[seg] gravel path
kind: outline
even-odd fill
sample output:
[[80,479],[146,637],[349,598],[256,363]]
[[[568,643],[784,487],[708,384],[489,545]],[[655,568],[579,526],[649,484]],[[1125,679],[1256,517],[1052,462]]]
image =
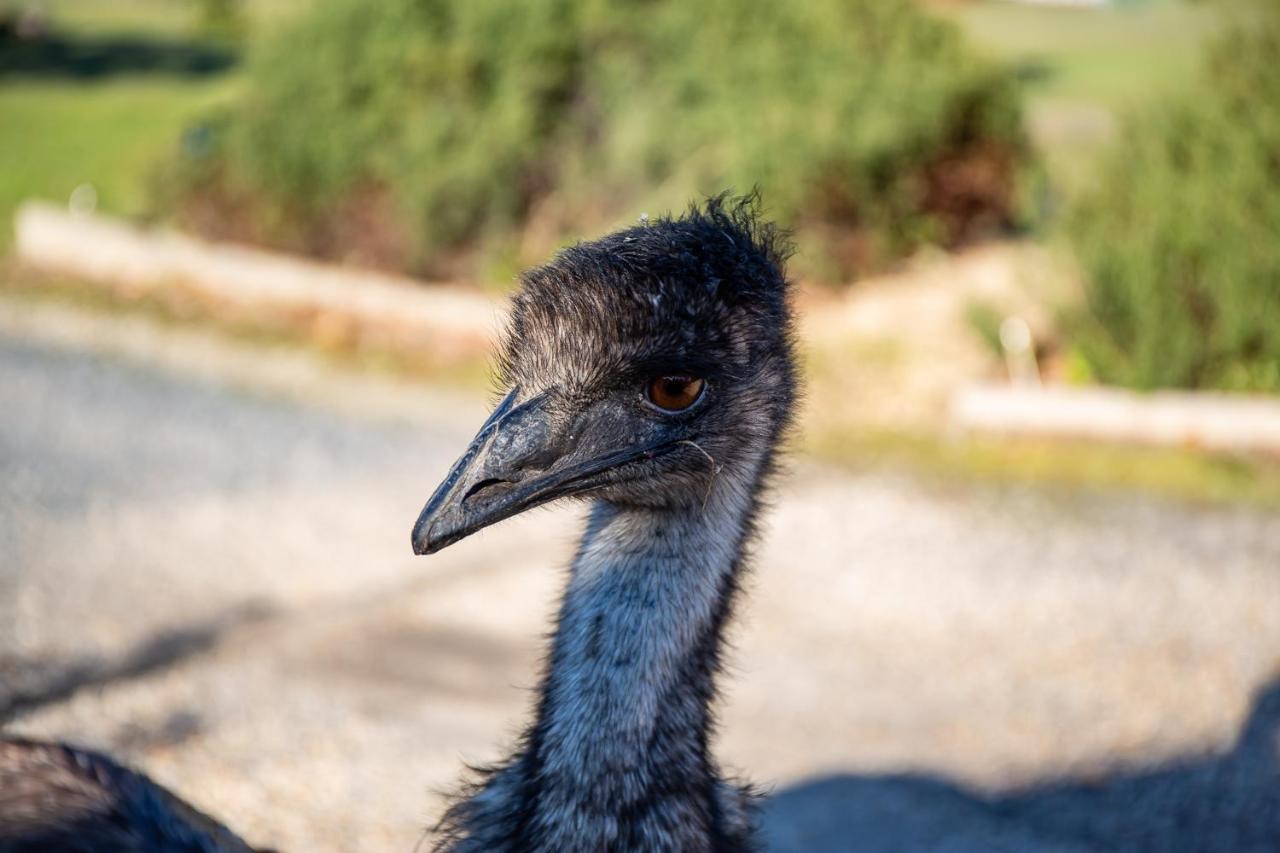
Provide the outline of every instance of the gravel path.
[[[408,555],[409,524],[483,407],[372,379],[308,367],[296,393],[282,393],[275,356],[232,346],[225,364],[261,363],[260,373],[144,367],[91,334],[63,335],[54,315],[8,323],[0,305],[0,717],[11,731],[74,740],[124,756],[258,843],[290,850],[411,850],[466,762],[496,759],[527,710],[540,642],[575,535],[574,511],[547,511],[511,521],[428,560]],[[905,851],[1280,850],[1280,518],[1251,511],[1187,507],[1122,496],[1070,495],[824,472],[805,462],[780,491],[737,622],[718,750],[726,763],[774,790],[766,824],[771,849]]]

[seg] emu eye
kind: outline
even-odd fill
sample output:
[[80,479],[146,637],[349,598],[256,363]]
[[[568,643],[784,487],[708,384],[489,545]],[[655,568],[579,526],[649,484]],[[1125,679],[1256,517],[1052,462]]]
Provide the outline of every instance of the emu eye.
[[676,412],[686,410],[696,403],[702,395],[705,383],[701,378],[678,375],[657,376],[650,380],[646,389],[647,399],[659,409],[670,412]]

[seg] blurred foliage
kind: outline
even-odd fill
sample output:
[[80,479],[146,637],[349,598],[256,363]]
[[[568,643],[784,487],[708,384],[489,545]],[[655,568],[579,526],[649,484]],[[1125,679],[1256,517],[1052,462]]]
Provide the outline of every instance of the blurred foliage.
[[237,43],[245,39],[247,24],[241,0],[200,0],[200,30],[213,40],[226,43]]
[[1076,321],[1075,339],[1081,353],[1100,380],[1140,387],[1207,387],[1234,390],[1280,391],[1280,163],[1280,5],[1264,1],[1253,14],[1220,36],[1210,49],[1201,89],[1131,121],[1105,167],[1101,189],[1081,202],[1070,219],[1069,234],[1086,277],[1086,313]]
[[1014,66],[1023,82],[1028,130],[1049,182],[1045,188],[1043,218],[1053,218],[1063,203],[1094,185],[1098,159],[1114,139],[1120,116],[1166,97],[1175,97],[1194,85],[1204,46],[1222,26],[1222,0],[1118,0],[1088,8],[997,0],[964,0],[935,3],[933,8],[960,25],[975,46]]
[[210,123],[216,143],[183,164],[181,210],[187,222],[203,231],[421,272],[439,272],[450,260],[480,247],[534,259],[564,239],[648,211],[680,208],[695,195],[759,186],[773,215],[796,226],[813,271],[834,279],[900,257],[926,241],[949,246],[1014,221],[1017,176],[1027,157],[1017,85],[1011,72],[974,56],[954,25],[923,14],[910,0],[810,0],[804,3],[744,4],[723,0],[693,4],[667,0],[472,0],[333,0],[312,10],[253,54],[243,101]]

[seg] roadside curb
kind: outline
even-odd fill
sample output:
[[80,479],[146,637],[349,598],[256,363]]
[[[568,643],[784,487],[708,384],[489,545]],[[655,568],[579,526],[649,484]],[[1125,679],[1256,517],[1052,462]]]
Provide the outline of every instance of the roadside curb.
[[216,331],[197,327],[178,327],[138,315],[105,314],[56,303],[0,298],[0,336],[49,348],[107,356],[175,375],[330,409],[354,418],[410,423],[454,433],[460,441],[468,438],[490,410],[484,393],[345,367],[304,348],[273,346],[232,339]]
[[965,431],[1040,438],[1070,438],[1232,452],[1249,452],[1280,456],[1280,399],[1240,394],[1162,391],[1144,394],[1116,388],[1023,387],[1006,385],[977,385],[955,391],[950,402],[951,425]]
[[379,347],[429,351],[446,358],[485,352],[501,323],[503,304],[497,299],[453,286],[429,284],[412,279],[306,261],[294,257],[236,245],[207,243],[166,229],[143,228],[118,219],[92,214],[74,214],[46,202],[27,202],[16,213],[14,253],[20,265],[44,275],[74,278],[128,297],[175,294],[207,304],[210,308],[307,327],[322,337],[372,339]]

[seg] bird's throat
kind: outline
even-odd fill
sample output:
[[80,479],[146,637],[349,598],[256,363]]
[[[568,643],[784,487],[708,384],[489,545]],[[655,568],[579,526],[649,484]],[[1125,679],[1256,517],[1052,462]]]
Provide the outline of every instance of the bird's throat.
[[743,792],[721,780],[708,750],[710,711],[723,629],[731,606],[745,543],[749,538],[766,463],[762,458],[738,473],[720,470],[702,504],[678,510],[625,508],[605,502],[594,505],[564,593],[534,722],[526,732],[520,751],[449,811],[438,828],[445,838],[439,849],[462,853],[505,851],[631,851],[692,853],[751,849],[753,821]]
[[[584,827],[599,824],[599,842],[627,846],[628,833],[641,843],[665,826],[710,833],[716,820],[718,780],[707,750],[709,715],[722,632],[735,588],[735,577],[754,508],[754,483],[738,483],[725,476],[702,506],[678,511],[620,508],[602,502],[593,508],[563,600],[536,723],[529,734],[525,766],[537,774],[536,800],[529,816],[538,837],[551,840],[562,827],[571,828],[574,844],[582,844]],[[682,838],[683,849],[700,849],[705,838]],[[620,826],[616,816],[627,815],[628,825]]]

